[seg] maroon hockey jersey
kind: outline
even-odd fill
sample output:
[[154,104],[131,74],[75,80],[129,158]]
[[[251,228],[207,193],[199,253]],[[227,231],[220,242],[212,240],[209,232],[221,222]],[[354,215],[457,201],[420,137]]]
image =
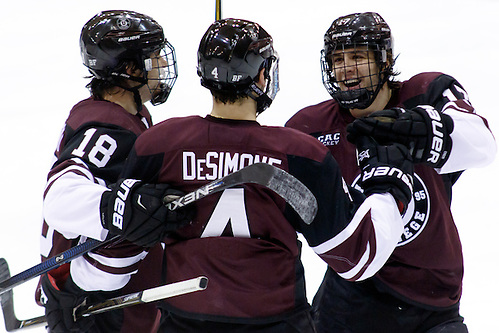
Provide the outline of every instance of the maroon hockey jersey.
[[[404,217],[404,231],[396,248],[384,267],[373,277],[383,289],[388,289],[392,294],[409,302],[431,307],[448,307],[459,301],[461,295],[463,272],[463,260],[460,239],[450,209],[452,184],[456,181],[461,171],[469,167],[486,165],[494,158],[495,143],[486,121],[476,114],[468,99],[467,93],[455,79],[442,73],[422,73],[400,84],[400,88],[395,90],[386,108],[396,107],[411,108],[421,105],[431,105],[453,118],[455,127],[451,136],[453,143],[450,158],[441,169],[433,169],[422,164],[415,165],[414,186],[414,196]],[[357,187],[360,171],[356,163],[355,146],[346,140],[346,126],[355,119],[348,110],[340,108],[334,100],[327,101],[302,109],[287,122],[286,126],[297,129],[315,137],[327,147],[339,164],[346,182]]]
[[[137,137],[152,124],[149,112],[144,106],[140,114],[132,115],[120,106],[111,102],[94,100],[90,98],[78,103],[73,107],[66,121],[55,155],[56,160],[48,175],[48,179],[44,195],[44,217],[41,241],[41,249],[42,261],[66,250],[89,237],[104,241],[108,232],[100,225],[100,194],[107,189],[106,185],[116,182],[126,159]],[[160,272],[155,268],[161,265],[162,251],[159,245],[149,251],[125,241],[95,251],[71,262],[71,271],[75,282],[82,288],[89,291],[111,291],[119,289],[122,294],[140,291],[160,284]],[[124,309],[124,320],[121,332],[146,332],[152,330],[157,319],[157,311],[154,304],[149,304]],[[70,269],[70,264],[66,264],[50,273],[63,283]],[[144,260],[145,264],[138,270],[139,266]],[[91,269],[92,273],[88,275],[87,269]]]
[[338,166],[326,148],[310,136],[289,128],[260,126],[257,122],[194,116],[167,120],[149,129],[137,139],[122,176],[141,179],[147,182],[163,182],[188,192],[250,164],[260,162],[271,164],[289,172],[307,185],[318,200],[318,214],[310,225],[303,223],[282,198],[267,188],[253,184],[230,188],[219,194],[213,194],[196,202],[197,214],[192,223],[166,238],[165,261],[167,283],[203,275],[209,278],[207,290],[166,300],[167,309],[177,314],[195,318],[229,322],[248,323],[278,321],[285,316],[309,308],[306,297],[303,268],[300,258],[301,247],[296,231],[302,233],[315,252],[345,278],[354,281],[372,276],[385,262],[402,233],[402,221],[394,198],[389,194],[373,194],[363,202],[364,196],[356,191],[351,194],[340,174]]

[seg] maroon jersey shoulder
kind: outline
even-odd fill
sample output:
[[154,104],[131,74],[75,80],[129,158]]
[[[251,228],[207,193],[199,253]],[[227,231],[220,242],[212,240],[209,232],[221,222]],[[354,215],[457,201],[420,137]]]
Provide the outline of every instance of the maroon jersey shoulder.
[[[415,75],[406,81],[402,82],[402,89],[409,94],[414,95],[425,93],[432,82],[440,76],[445,75],[445,74],[438,72],[426,72],[420,73]],[[408,95],[407,98],[411,96]]]
[[[313,138],[295,129],[273,126],[263,126],[253,121],[234,121],[209,117],[190,116],[188,117],[172,118],[159,123],[148,130],[138,139],[135,148],[138,155],[152,155],[158,153],[158,145],[151,144],[151,142],[168,142],[168,151],[185,150],[194,147],[212,147],[216,145],[221,149],[249,147],[254,150],[275,155],[296,155],[321,162],[328,150]],[[159,149],[164,150],[165,144]]]
[[449,100],[444,92],[448,90],[452,91],[452,95],[461,98],[466,96],[462,95],[466,93],[464,89],[452,76],[439,72],[424,72],[416,75],[405,81],[399,83],[399,88],[395,90],[395,92],[387,107],[388,108],[397,106],[407,108],[413,108],[419,105],[433,105],[437,110],[441,110],[442,108]]
[[325,123],[326,124],[340,123],[345,125],[354,120],[353,116],[346,110],[342,110],[337,102],[333,98],[320,103],[303,108],[290,118],[286,123],[286,127],[294,128],[305,133],[312,134],[317,134],[323,132]]
[[140,120],[141,116],[132,115],[120,106],[114,103],[106,101],[99,101],[89,98],[78,102],[72,109],[66,122],[68,126],[75,130],[87,124],[96,123],[117,126],[130,131],[136,134],[139,134],[144,131],[147,127],[152,125],[151,121],[151,117],[146,107],[144,107],[140,114],[146,119],[148,123],[147,125]]
[[[299,111],[286,123],[286,127],[291,127],[310,135],[326,146],[340,165],[351,164],[356,164],[356,159],[355,146],[346,139],[347,134],[346,127],[350,123],[355,119],[346,109],[342,109],[336,101],[330,99],[318,104],[306,107]],[[347,182],[352,182],[358,173],[357,168],[347,168],[342,170],[342,174]]]

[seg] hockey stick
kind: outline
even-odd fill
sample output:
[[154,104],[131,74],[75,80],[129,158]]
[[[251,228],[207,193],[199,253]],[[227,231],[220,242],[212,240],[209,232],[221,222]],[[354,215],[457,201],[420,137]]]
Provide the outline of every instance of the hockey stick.
[[83,304],[81,307],[75,308],[75,318],[86,317],[92,315],[97,314],[134,305],[153,302],[159,300],[173,297],[206,289],[208,282],[208,278],[203,276],[170,284],[169,284],[122,296],[109,299],[105,301],[89,305]]
[[216,0],[215,11],[215,19],[216,21],[222,19],[222,7],[221,0]]
[[283,170],[268,164],[262,163],[255,163],[211,183],[189,194],[167,204],[171,210],[184,206],[205,196],[238,185],[246,183],[252,183],[264,186],[275,192],[285,200],[296,212],[306,224],[311,224],[317,212],[317,202],[315,197],[312,193],[306,186],[293,176]]
[[[305,223],[310,224],[314,218],[317,211],[317,203],[314,196],[307,187],[294,177],[283,170],[265,163],[256,163],[228,175],[220,179],[214,181],[168,204],[167,207],[172,210],[186,205],[196,201],[214,193],[219,192],[234,186],[246,183],[253,183],[265,186],[280,195],[300,216]],[[43,274],[89,252],[120,238],[116,236],[104,242],[91,239],[77,246],[63,252],[4,281],[0,281],[0,295],[4,293],[18,285]]]
[[[113,298],[100,302],[92,304],[83,303],[73,310],[75,320],[79,318],[102,313],[139,304],[149,303],[159,300],[173,297],[206,289],[208,281],[207,277],[201,276],[200,277],[169,284]],[[13,291],[10,290],[1,296],[2,308],[6,330],[9,332],[28,327],[32,328],[46,323],[45,315],[25,320],[20,320],[16,317],[13,304]],[[10,275],[9,269],[7,263],[4,258],[0,258],[0,277],[6,278]]]
[[[222,191],[231,187],[247,183],[252,183],[265,186],[278,194],[298,213],[305,223],[310,224],[313,220],[317,211],[317,203],[314,196],[307,187],[294,177],[279,168],[263,163],[258,163],[249,166],[206,185],[168,204],[169,209],[173,210],[191,203],[214,193]],[[12,298],[12,287],[6,288],[1,293],[7,293],[7,296],[0,295],[2,298],[2,306],[5,320],[9,320],[9,327],[19,328],[23,327],[32,326],[40,322],[45,317],[34,318],[29,320],[19,321],[15,316]],[[0,263],[0,280],[5,280],[2,284],[9,281],[8,277],[10,275],[6,261],[2,259],[6,268],[2,270],[2,266]],[[2,275],[4,271],[9,275]]]

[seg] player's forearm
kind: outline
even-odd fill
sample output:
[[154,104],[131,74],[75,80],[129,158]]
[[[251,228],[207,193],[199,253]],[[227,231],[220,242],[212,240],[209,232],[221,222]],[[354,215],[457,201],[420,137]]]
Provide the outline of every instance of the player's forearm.
[[73,166],[64,170],[64,172],[55,175],[49,179],[44,199],[43,208],[44,219],[49,225],[67,238],[75,238],[81,235],[99,240],[104,240],[108,232],[102,226],[100,222],[100,201],[101,195],[107,188],[92,181],[83,174],[81,168]]
[[454,128],[451,134],[452,143],[452,147],[449,158],[439,171],[441,173],[450,173],[467,169],[473,167],[482,167],[491,163],[495,158],[497,151],[496,143],[494,137],[482,118],[475,114],[457,111],[452,109],[448,109],[444,112],[451,117],[454,124]]
[[342,278],[353,281],[361,281],[374,275],[386,262],[392,253],[401,237],[403,230],[403,222],[396,202],[392,195],[388,193],[381,194],[375,193],[368,197],[357,210],[348,225],[339,233],[329,240],[313,248],[316,253],[323,258]]
[[132,274],[136,273],[138,265],[148,253],[146,251],[142,251],[137,254],[126,257],[116,257],[106,256],[90,252],[88,257],[84,256],[73,260],[70,267],[72,277],[77,286],[86,291],[99,291],[97,290],[110,291],[117,290],[123,288],[129,281]]

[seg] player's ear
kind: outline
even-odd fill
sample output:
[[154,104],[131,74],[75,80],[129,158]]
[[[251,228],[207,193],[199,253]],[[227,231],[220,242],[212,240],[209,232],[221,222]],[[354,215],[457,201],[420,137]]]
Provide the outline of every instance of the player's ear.
[[266,84],[265,72],[265,68],[262,68],[259,73],[258,77],[258,81],[256,82],[259,88],[264,89],[264,88]]

